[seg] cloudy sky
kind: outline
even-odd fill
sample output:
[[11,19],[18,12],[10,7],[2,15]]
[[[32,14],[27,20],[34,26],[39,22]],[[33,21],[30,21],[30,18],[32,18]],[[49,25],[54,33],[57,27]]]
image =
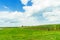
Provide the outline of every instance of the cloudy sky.
[[20,25],[29,26],[35,25],[48,24],[58,24],[56,23],[60,24],[60,0],[37,0],[39,1],[35,0],[0,0],[0,26],[22,26]]

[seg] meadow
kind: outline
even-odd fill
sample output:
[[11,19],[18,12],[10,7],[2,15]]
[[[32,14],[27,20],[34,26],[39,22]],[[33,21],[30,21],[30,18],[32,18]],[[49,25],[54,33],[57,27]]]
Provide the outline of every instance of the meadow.
[[60,40],[60,24],[54,24],[52,25],[43,25],[33,26],[29,26],[17,27],[0,27],[0,40]]

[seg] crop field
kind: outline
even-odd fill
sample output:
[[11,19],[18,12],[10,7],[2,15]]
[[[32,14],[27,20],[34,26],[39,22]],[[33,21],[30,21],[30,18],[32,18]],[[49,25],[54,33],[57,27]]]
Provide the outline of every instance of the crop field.
[[60,25],[59,24],[56,24],[52,25],[47,25],[35,26],[29,26],[17,27],[0,27],[0,40],[60,40]]

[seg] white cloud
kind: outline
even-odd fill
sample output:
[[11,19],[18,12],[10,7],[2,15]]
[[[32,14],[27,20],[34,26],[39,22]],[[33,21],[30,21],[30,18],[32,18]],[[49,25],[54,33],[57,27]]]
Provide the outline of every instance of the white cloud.
[[60,9],[59,8],[55,8],[52,12],[47,12],[43,14],[46,19],[51,22],[55,22],[60,20]]
[[[48,7],[52,7],[50,6],[55,7],[56,7],[60,5],[60,0],[37,0],[39,1],[35,0],[30,1],[34,4],[31,6],[24,6],[23,9],[26,11],[22,13],[23,12],[14,11],[16,12],[12,12],[4,11],[6,12],[2,11],[4,12],[0,12],[0,20],[1,20],[0,23],[1,24],[6,25],[4,26],[9,25],[7,26],[13,25],[11,26],[16,25],[33,25],[44,24],[46,23],[42,23],[42,22],[37,20],[37,18],[31,16],[36,13],[36,14],[43,9],[47,8]],[[59,9],[56,8],[52,11],[54,12],[44,12],[43,15],[45,19],[49,22],[55,22],[60,20],[60,9],[58,8]],[[21,0],[21,2],[25,5],[26,5],[29,0]],[[13,18],[13,22],[15,19],[17,23],[11,23],[11,21]],[[3,22],[1,19],[4,19]],[[5,21],[8,20],[8,22]],[[45,21],[45,20],[44,19],[44,21]]]
[[[36,17],[26,17],[28,16],[20,12],[15,11],[17,12],[6,12],[2,11],[4,12],[0,12],[0,24],[3,24],[5,26],[10,26],[19,25],[17,26],[22,25],[37,25],[39,22],[34,18]],[[16,21],[14,23],[10,23],[13,21]],[[18,23],[15,23],[16,22]]]
[[28,2],[29,1],[31,0],[20,0],[25,6]]
[[[26,15],[32,16],[31,15],[35,13],[36,13],[41,10],[45,8],[50,7],[50,6],[55,7],[59,5],[60,5],[60,1],[58,0],[37,0],[39,1],[35,0],[32,0],[33,4],[32,6],[25,6],[22,8],[26,11]],[[23,2],[23,1],[22,0],[22,2]]]
[[[37,13],[43,9],[47,8],[48,7],[53,7],[54,11],[53,9],[53,12],[48,12],[42,14],[46,16],[43,17],[47,20],[49,21],[47,22],[55,22],[60,20],[60,14],[59,16],[60,12],[59,8],[55,8],[59,6],[60,6],[60,0],[37,0],[39,1],[35,0],[32,0],[33,4],[32,6],[26,6],[22,7],[24,8],[26,12],[24,14],[28,17],[34,14],[35,13]],[[57,10],[56,11],[56,9],[57,9]]]

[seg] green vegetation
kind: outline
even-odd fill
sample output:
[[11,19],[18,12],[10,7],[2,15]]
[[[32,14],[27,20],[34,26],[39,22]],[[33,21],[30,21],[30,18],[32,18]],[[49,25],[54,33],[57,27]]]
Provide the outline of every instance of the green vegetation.
[[35,26],[29,26],[17,27],[4,27],[6,28],[2,27],[4,28],[0,27],[0,40],[60,40],[60,24],[55,24],[53,25],[47,25]]

